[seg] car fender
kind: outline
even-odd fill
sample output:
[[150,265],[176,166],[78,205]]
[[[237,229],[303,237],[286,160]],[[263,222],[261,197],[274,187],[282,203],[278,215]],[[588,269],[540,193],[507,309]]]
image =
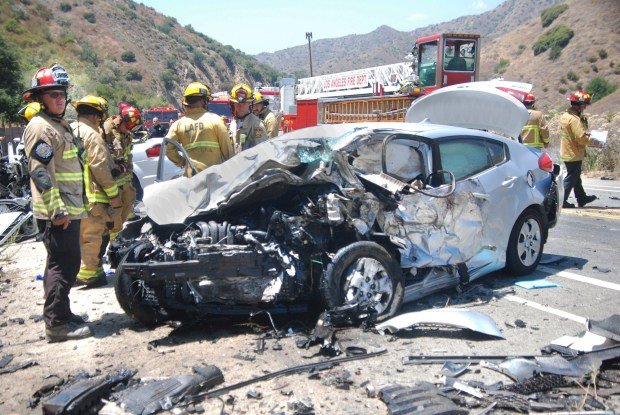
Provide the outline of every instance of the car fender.
[[144,174],[145,174],[140,165],[134,162],[133,165],[133,173],[138,179],[142,188],[146,187],[145,186],[143,182],[143,180]]

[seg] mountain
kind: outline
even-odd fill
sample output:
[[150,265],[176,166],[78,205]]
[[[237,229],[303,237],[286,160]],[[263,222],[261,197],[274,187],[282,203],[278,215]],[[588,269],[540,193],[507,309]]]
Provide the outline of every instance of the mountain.
[[36,68],[57,62],[67,68],[74,85],[71,95],[75,99],[91,92],[108,98],[113,106],[120,100],[129,100],[142,108],[169,103],[179,106],[180,98],[189,81],[201,80],[215,91],[230,89],[236,82],[261,82],[273,84],[279,75],[271,68],[252,57],[194,30],[190,25],[183,27],[173,18],[162,15],[151,8],[130,0],[49,0],[0,0],[0,30],[4,38],[18,47],[23,71],[23,83],[25,88]]
[[[436,33],[476,33],[481,35],[481,80],[489,79],[499,74],[506,79],[532,83],[541,108],[557,108],[566,105],[565,97],[572,90],[585,87],[594,78],[599,77],[616,86],[620,86],[620,8],[617,0],[566,0],[567,9],[557,17],[549,27],[542,27],[541,12],[549,7],[562,3],[558,0],[507,0],[491,11],[473,16],[464,16],[450,21],[421,28],[408,32],[397,31],[387,26],[381,26],[371,33],[312,41],[313,73],[318,75],[394,63],[403,61],[417,38]],[[308,76],[308,49],[306,44],[271,53],[260,53],[256,58],[280,71],[302,77]],[[573,31],[574,35],[557,59],[551,60],[549,51],[534,56],[532,46],[541,35],[558,25],[565,25]],[[598,112],[617,111],[620,91],[616,91],[592,106],[590,110]],[[416,10],[403,10],[404,14]]]

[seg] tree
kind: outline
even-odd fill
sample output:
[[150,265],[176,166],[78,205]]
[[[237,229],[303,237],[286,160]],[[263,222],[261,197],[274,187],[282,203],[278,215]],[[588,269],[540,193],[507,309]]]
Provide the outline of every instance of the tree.
[[0,118],[5,120],[10,119],[15,119],[20,103],[20,95],[24,88],[20,83],[21,69],[18,58],[18,53],[14,44],[10,43],[0,34]]

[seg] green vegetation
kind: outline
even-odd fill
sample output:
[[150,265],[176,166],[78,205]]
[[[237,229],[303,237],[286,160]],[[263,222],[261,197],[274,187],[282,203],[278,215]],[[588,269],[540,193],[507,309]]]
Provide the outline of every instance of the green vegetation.
[[579,80],[579,76],[573,71],[571,69],[566,75],[568,79],[575,82]]
[[604,49],[600,49],[598,52],[600,59],[606,59],[608,55],[607,51]]
[[616,91],[617,86],[612,84],[605,79],[601,77],[595,77],[590,81],[586,87],[586,89],[592,96],[592,103],[593,103]]
[[14,18],[9,18],[4,24],[4,28],[7,32],[11,32],[17,34],[21,34],[25,32],[24,28],[18,19]]
[[589,54],[588,54],[587,58],[586,58],[588,62],[593,63],[597,61],[598,60],[598,56],[596,54],[592,53],[591,53]]
[[174,73],[169,69],[165,69],[160,75],[160,79],[164,85],[165,89],[171,89],[174,85],[174,77],[175,79]]
[[568,5],[564,4],[561,4],[548,8],[542,11],[541,16],[542,27],[544,28],[550,26],[553,21],[561,14],[568,9]]
[[85,40],[78,41],[81,47],[81,49],[78,56],[82,61],[90,63],[96,67],[99,65],[99,58],[96,51],[92,45]]
[[142,79],[142,74],[136,69],[131,69],[127,70],[125,74],[125,79],[128,81],[141,81]]
[[124,51],[121,56],[121,60],[128,63],[131,63],[136,61],[135,53],[131,51]]
[[19,107],[21,97],[21,93],[25,88],[20,84],[21,72],[21,68],[18,57],[19,56],[17,47],[8,41],[0,34],[0,119],[7,120],[14,120]]
[[510,62],[508,59],[500,58],[500,60],[498,64],[494,67],[494,73],[499,74],[501,74],[505,72],[507,68],[510,64]]
[[593,64],[592,66],[591,64],[591,68],[593,72],[598,73],[599,70],[598,69],[597,65]]
[[564,87],[558,87],[557,91],[561,94],[563,95],[567,93],[567,89]]
[[550,59],[553,60],[557,59],[560,55],[562,50],[569,42],[574,35],[573,30],[563,25],[559,25],[550,29],[539,37],[533,45],[532,47],[534,55],[538,55],[551,48]]
[[157,26],[158,30],[159,30],[163,33],[169,35],[171,31],[172,28],[177,24],[177,20],[175,18],[171,17],[166,17],[164,22],[161,26]]
[[72,10],[72,8],[71,4],[65,2],[61,2],[60,5],[60,10],[63,12],[68,12]]
[[92,24],[96,23],[96,18],[94,13],[90,12],[87,12],[83,14],[84,19],[88,21],[88,22]]
[[524,44],[521,44],[518,46],[517,55],[520,55],[525,51],[526,47]]

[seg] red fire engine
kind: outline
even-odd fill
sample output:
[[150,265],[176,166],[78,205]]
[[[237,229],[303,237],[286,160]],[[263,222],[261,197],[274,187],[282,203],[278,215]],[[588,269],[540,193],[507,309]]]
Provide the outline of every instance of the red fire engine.
[[160,124],[164,125],[168,128],[171,123],[176,120],[180,118],[183,114],[175,108],[171,106],[166,106],[162,107],[154,107],[147,109],[142,112],[142,115],[144,123],[144,127],[148,130],[152,125],[154,118],[158,118]]
[[295,105],[284,106],[284,123],[291,129],[297,129],[324,123],[360,122],[365,121],[404,121],[405,113],[412,100],[445,86],[468,82],[478,81],[479,72],[479,35],[471,34],[436,34],[418,39],[412,51],[414,61],[319,76],[300,79],[296,86]]

